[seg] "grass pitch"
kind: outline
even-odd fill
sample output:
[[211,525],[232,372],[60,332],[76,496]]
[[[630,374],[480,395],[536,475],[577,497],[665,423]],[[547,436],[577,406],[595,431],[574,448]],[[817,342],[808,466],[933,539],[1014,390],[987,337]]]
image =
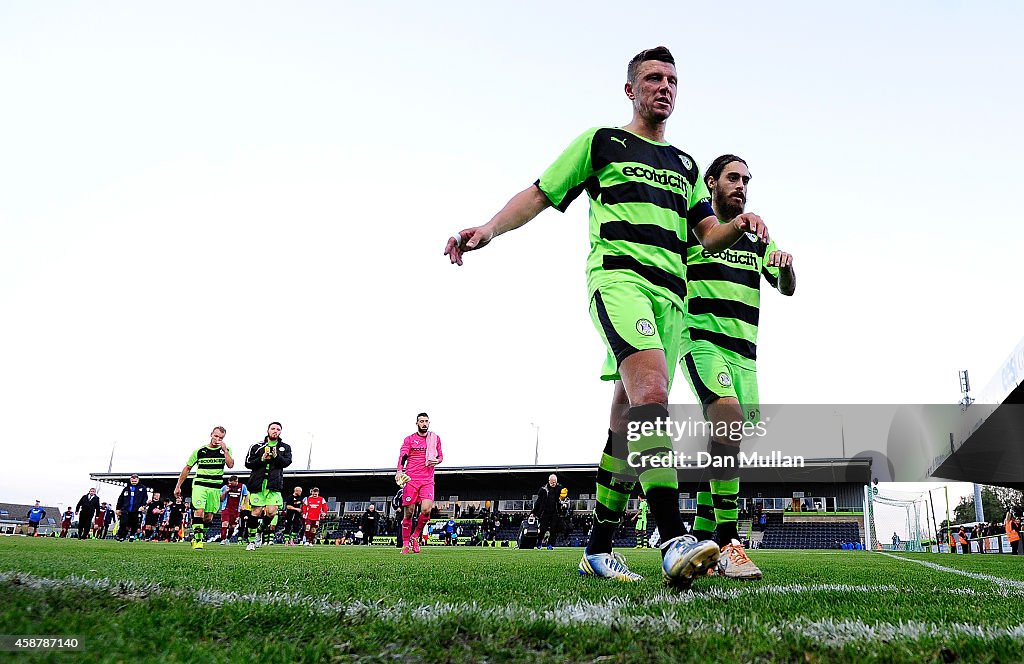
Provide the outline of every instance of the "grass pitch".
[[19,661],[185,661],[190,662],[403,661],[654,661],[947,662],[1024,661],[1024,557],[756,551],[751,556],[766,573],[762,581],[743,583],[716,578],[699,580],[692,591],[680,594],[661,588],[658,553],[650,550],[624,550],[631,568],[648,577],[642,584],[620,584],[576,576],[581,549],[527,550],[429,547],[417,556],[402,556],[393,548],[273,546],[247,553],[241,546],[207,545],[204,551],[192,551],[187,544],[128,543],[0,537],[0,632],[9,635],[75,635],[84,642],[80,653],[19,653]]

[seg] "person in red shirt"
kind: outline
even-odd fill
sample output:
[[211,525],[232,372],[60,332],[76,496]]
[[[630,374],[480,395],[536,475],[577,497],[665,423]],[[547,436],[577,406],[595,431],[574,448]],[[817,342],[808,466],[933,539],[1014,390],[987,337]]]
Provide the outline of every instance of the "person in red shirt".
[[326,514],[328,507],[327,501],[321,497],[317,487],[313,487],[310,492],[310,496],[303,501],[303,514],[305,525],[305,540],[302,546],[312,546],[315,542],[319,527],[319,521]]
[[227,484],[221,487],[221,533],[220,544],[227,544],[231,534],[235,530],[240,514],[240,505],[243,497],[247,496],[248,490],[245,484],[240,483],[237,475],[231,475]]
[[106,513],[105,510],[101,509],[97,511],[92,523],[92,538],[97,539],[101,538]]
[[67,537],[74,516],[74,512],[70,506],[69,506],[62,516],[60,537],[63,538]]

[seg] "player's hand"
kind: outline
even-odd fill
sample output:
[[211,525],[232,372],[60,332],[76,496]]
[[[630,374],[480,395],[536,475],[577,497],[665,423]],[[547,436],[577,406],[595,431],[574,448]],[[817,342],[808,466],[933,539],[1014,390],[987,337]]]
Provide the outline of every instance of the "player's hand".
[[464,253],[482,248],[488,244],[493,238],[493,233],[485,225],[462,230],[456,235],[449,238],[443,254],[450,257],[450,262],[461,266],[463,262],[462,257]]
[[789,253],[777,250],[770,253],[767,259],[766,265],[769,267],[779,267],[780,269],[791,268],[793,265],[793,257]]
[[429,467],[432,467],[438,465],[439,461],[429,460],[425,461],[425,465]]
[[177,485],[174,489],[173,494],[176,498],[181,498],[181,487]]
[[733,219],[732,224],[740,231],[754,234],[760,241],[767,243],[769,239],[768,229],[762,219],[757,215],[753,213],[744,213]]

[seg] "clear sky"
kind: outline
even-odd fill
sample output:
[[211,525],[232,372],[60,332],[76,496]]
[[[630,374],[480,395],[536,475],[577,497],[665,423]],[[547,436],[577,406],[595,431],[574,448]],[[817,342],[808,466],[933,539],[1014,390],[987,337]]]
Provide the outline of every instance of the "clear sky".
[[[632,12],[622,3],[349,3],[72,3],[5,3],[0,10],[0,293],[4,440],[14,451],[0,469],[0,499],[72,503],[88,488],[88,472],[105,470],[115,442],[114,471],[176,471],[218,424],[238,455],[278,419],[303,468],[312,442],[312,467],[390,467],[419,410],[429,411],[451,465],[532,463],[538,428],[541,463],[597,462],[612,388],[596,379],[604,351],[588,317],[585,283],[587,204],[580,199],[563,215],[551,210],[454,268],[440,252],[455,230],[485,222],[513,194],[533,182],[570,140],[590,126],[628,123],[631,111],[622,89],[627,59],[643,48],[666,44],[676,55],[681,87],[666,138],[706,164],[725,151],[744,156],[753,174],[748,209],[761,214],[779,245],[794,255],[799,288],[793,298],[764,295],[758,376],[764,403],[952,403],[958,399],[957,371],[968,368],[977,386],[987,382],[1024,334],[1020,297],[1016,158],[1024,149],[1019,2],[734,4],[663,3]],[[693,402],[680,376],[672,400]]]

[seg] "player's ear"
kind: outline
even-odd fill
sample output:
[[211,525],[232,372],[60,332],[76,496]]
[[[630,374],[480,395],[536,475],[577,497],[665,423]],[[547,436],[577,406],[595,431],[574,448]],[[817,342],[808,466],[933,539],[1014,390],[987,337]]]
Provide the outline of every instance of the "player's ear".
[[635,100],[635,94],[633,90],[633,86],[631,82],[627,81],[624,85],[624,91],[627,97],[631,100]]

